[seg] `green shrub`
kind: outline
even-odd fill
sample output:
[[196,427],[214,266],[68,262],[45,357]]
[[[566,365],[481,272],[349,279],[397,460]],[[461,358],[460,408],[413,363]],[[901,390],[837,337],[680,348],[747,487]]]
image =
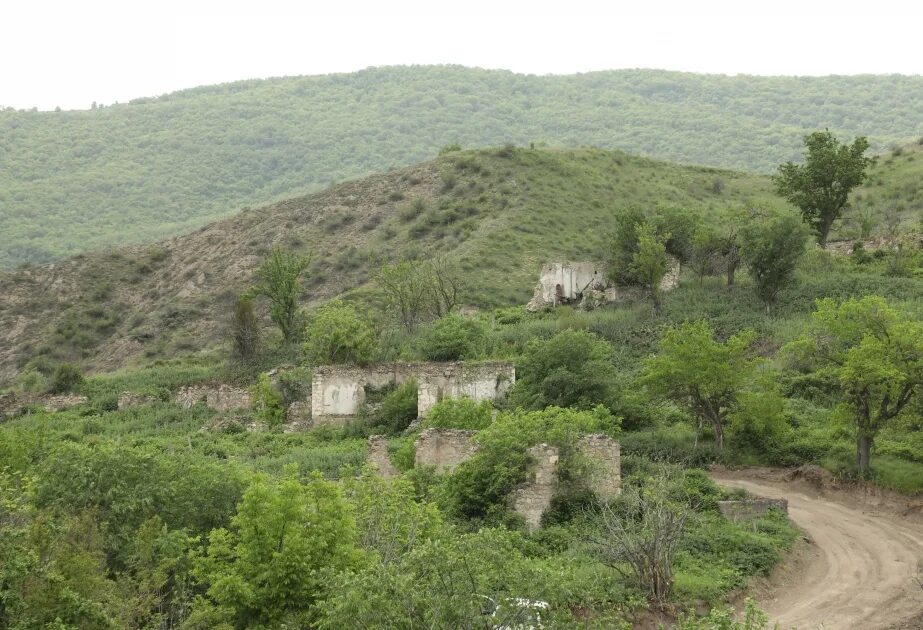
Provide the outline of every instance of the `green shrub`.
[[389,433],[398,433],[406,429],[413,420],[417,418],[418,400],[418,383],[414,380],[409,380],[396,388],[385,396],[378,411],[377,416],[381,423],[385,426]]
[[475,359],[483,355],[486,336],[486,330],[483,324],[473,319],[467,319],[459,315],[451,314],[443,317],[435,322],[423,336],[421,344],[421,351],[426,360],[437,361],[450,361]]
[[251,388],[251,404],[258,418],[265,422],[271,427],[283,424],[285,417],[282,396],[274,389],[268,374],[264,373],[259,376],[257,381]]
[[[521,410],[511,413],[499,414],[496,421],[476,435],[480,448],[474,456],[461,464],[442,486],[440,498],[441,503],[450,514],[473,521],[500,524],[515,523],[507,511],[507,499],[514,487],[525,479],[531,461],[527,451],[530,446],[540,443],[547,443],[558,447],[561,457],[558,469],[569,469],[569,461],[576,453],[575,444],[582,433],[604,433],[615,435],[619,433],[618,419],[601,406],[589,411],[552,407],[539,411],[526,412]],[[581,479],[574,479],[572,485],[575,490],[580,487]]]
[[413,198],[413,201],[401,208],[398,213],[399,220],[404,223],[408,223],[416,218],[425,212],[427,208],[426,201],[421,197]]
[[84,383],[84,377],[82,372],[77,366],[67,363],[63,363],[56,367],[52,374],[49,386],[49,392],[55,394],[71,393]]
[[319,308],[312,316],[305,330],[306,341],[302,348],[307,359],[312,365],[349,363],[362,365],[371,361],[375,355],[377,339],[374,329],[369,321],[358,313],[355,307],[338,300],[334,300]]
[[452,399],[448,398],[439,402],[430,409],[424,422],[424,426],[434,428],[448,428],[474,430],[479,430],[485,428],[491,424],[493,416],[493,407],[489,401],[476,402],[468,398]]
[[565,330],[546,340],[535,340],[529,343],[517,366],[517,382],[511,394],[511,403],[530,409],[539,409],[550,406],[589,409],[601,404],[613,409],[616,402],[615,384],[618,376],[612,361],[612,348],[609,343],[593,334],[585,331]]
[[410,435],[389,439],[387,446],[388,454],[393,465],[401,472],[405,472],[414,468],[415,464],[415,445],[416,435]]

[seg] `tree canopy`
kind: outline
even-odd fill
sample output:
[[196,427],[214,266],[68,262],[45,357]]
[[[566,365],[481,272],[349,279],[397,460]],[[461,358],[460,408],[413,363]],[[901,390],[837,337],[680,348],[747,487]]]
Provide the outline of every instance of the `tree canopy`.
[[818,301],[811,324],[803,337],[789,344],[788,349],[806,365],[826,371],[838,382],[843,408],[852,419],[856,430],[856,464],[861,474],[868,474],[872,449],[875,439],[882,428],[905,410],[923,386],[923,322],[913,320],[877,295],[860,298],[852,298],[840,303],[829,298]]
[[821,246],[825,246],[832,225],[841,215],[848,202],[850,192],[863,182],[872,159],[863,155],[869,147],[868,139],[864,136],[856,137],[852,144],[843,144],[828,130],[811,133],[804,138],[807,155],[803,164],[796,164],[791,161],[781,164],[774,179],[778,192],[801,210],[804,221],[811,226]]

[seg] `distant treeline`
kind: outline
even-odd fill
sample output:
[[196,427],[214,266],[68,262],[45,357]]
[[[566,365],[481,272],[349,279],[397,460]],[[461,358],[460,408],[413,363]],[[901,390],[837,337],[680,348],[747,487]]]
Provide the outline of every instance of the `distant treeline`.
[[81,111],[47,112],[0,110],[0,267],[47,260],[108,244],[151,240],[188,230],[241,208],[314,190],[338,181],[427,159],[449,142],[469,146],[539,143],[612,147],[665,159],[764,172],[800,155],[802,135],[826,126],[843,138],[867,134],[875,150],[923,136],[920,114],[923,77],[881,76],[801,78],[699,75],[649,70],[610,71],[568,76],[525,76],[506,72],[443,66],[382,68],[341,75],[248,81],[193,89],[161,97]]

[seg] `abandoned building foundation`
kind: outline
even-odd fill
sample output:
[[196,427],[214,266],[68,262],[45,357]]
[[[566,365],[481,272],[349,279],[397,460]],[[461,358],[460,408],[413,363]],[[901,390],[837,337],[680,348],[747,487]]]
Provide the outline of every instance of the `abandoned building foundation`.
[[312,378],[311,413],[314,426],[342,426],[361,413],[369,392],[413,380],[418,383],[418,417],[425,418],[429,410],[443,398],[467,397],[477,401],[496,401],[505,396],[515,382],[515,366],[508,362],[495,361],[478,363],[392,363],[362,367],[343,365],[315,367]]

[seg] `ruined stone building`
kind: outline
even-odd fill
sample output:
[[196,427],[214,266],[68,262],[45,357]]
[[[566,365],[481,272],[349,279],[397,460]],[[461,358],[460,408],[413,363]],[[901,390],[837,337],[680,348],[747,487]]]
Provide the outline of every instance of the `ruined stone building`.
[[382,364],[364,367],[342,365],[317,367],[313,372],[311,406],[313,426],[341,426],[361,412],[368,390],[401,384],[414,378],[418,384],[418,417],[423,418],[438,401],[444,398],[468,397],[476,401],[488,400],[494,401],[504,397],[515,383],[515,367],[512,363],[495,361],[479,363],[400,363]]
[[606,267],[603,263],[587,262],[554,262],[545,264],[540,273],[539,282],[536,287],[533,301],[540,306],[550,305],[551,306],[579,302],[585,293],[591,290],[604,290],[608,284],[606,276]]
[[[635,299],[643,294],[638,287],[626,287],[613,285],[608,276],[608,265],[597,262],[552,262],[544,264],[539,275],[539,280],[534,290],[533,296],[525,308],[530,311],[536,311],[565,304],[573,304],[584,307],[593,307],[626,299]],[[678,285],[680,269],[679,261],[669,256],[669,267],[660,285],[661,291],[670,291]]]
[[[557,467],[559,460],[559,452],[556,446],[545,444],[535,444],[529,450],[533,463],[527,480],[515,489],[510,499],[512,509],[523,518],[529,530],[536,530],[540,525],[543,514],[550,506],[558,484]],[[415,467],[434,467],[438,473],[449,473],[477,452],[476,431],[453,429],[430,429],[423,430],[415,442]],[[621,492],[620,444],[609,436],[599,434],[583,435],[578,442],[578,450],[590,463],[587,482],[589,487],[599,499],[606,501],[615,498]],[[387,436],[370,436],[369,441],[369,461],[384,478],[391,478],[398,474],[387,453]]]

